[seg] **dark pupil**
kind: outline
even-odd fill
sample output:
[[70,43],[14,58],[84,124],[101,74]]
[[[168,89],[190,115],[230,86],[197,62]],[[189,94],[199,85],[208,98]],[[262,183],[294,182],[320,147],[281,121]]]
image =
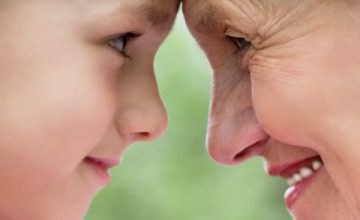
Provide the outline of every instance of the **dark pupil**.
[[251,42],[250,42],[243,38],[237,38],[235,39],[237,46],[238,46],[240,50],[244,50],[249,48],[251,46]]

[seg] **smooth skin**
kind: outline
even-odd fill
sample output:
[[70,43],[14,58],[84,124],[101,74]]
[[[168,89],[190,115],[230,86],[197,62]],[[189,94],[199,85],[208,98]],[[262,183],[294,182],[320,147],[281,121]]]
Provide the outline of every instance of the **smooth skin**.
[[[170,30],[177,12],[178,2],[170,0],[109,0],[105,1],[75,0],[68,1],[56,0],[0,0],[0,46],[1,50],[0,71],[0,219],[13,220],[79,220],[83,218],[95,194],[103,187],[94,171],[83,160],[88,156],[119,160],[128,146],[135,141],[149,141],[161,136],[167,125],[167,115],[159,95],[153,68],[153,62],[156,51]],[[112,47],[108,42],[117,39],[118,47]]]
[[319,155],[324,162],[324,166],[311,184],[291,210],[294,219],[302,220],[323,219],[329,220],[348,219],[354,220],[360,218],[360,149],[359,145],[360,139],[360,13],[360,1],[351,0],[184,0],[184,12],[189,29],[207,55],[213,69],[213,91],[208,130],[208,151],[215,160],[224,164],[235,165],[255,156],[262,156],[267,167],[284,164]]

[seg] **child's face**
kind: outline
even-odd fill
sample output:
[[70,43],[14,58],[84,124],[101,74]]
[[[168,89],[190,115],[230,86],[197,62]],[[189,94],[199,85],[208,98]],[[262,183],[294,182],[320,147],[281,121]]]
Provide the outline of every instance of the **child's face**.
[[177,6],[177,0],[108,0],[104,1],[78,0],[65,1],[59,0],[0,0],[0,46],[1,50],[0,71],[0,219],[65,219],[69,220],[82,219],[94,194],[109,181],[104,168],[88,158],[106,159],[110,166],[116,164],[128,145],[134,141],[146,141],[158,137],[164,130],[167,124],[167,116],[159,96],[153,70],[153,61],[155,53],[172,26]]

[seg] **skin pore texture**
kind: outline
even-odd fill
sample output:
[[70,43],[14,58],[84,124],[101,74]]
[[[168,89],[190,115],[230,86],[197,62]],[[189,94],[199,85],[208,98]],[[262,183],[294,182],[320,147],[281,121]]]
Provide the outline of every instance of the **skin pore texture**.
[[360,105],[360,5],[359,1],[342,0],[204,0],[183,0],[183,8],[188,27],[206,54],[213,69],[213,94],[208,129],[208,152],[218,162],[230,165],[238,164],[254,156],[263,156],[268,173],[274,167],[320,156],[323,166],[295,202],[289,209],[295,219],[301,220],[324,219],[328,220],[347,219],[355,220],[360,218],[360,149],[359,145]]
[[[94,169],[84,162],[86,157],[108,159],[118,163],[128,145],[135,141],[149,141],[160,136],[167,126],[167,115],[159,95],[152,63],[156,52],[170,30],[176,15],[178,2],[170,0],[109,0],[105,1],[83,0],[2,0],[0,4],[1,55],[0,66],[0,219],[13,220],[79,220],[83,218],[93,197],[103,186]],[[119,37],[117,45],[125,44],[123,50],[109,46],[108,40]]]

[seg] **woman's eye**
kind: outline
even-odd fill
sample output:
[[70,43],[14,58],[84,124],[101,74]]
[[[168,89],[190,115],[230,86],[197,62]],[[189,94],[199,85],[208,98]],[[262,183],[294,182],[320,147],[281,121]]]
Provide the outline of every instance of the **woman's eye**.
[[240,50],[242,51],[245,50],[249,49],[252,45],[252,43],[244,38],[237,38],[231,37],[234,42],[239,49]]
[[141,35],[139,34],[131,33],[127,33],[127,34],[114,37],[108,40],[107,43],[108,45],[118,51],[118,52],[126,57],[128,57],[127,53],[126,52],[126,48],[129,41],[133,40]]

